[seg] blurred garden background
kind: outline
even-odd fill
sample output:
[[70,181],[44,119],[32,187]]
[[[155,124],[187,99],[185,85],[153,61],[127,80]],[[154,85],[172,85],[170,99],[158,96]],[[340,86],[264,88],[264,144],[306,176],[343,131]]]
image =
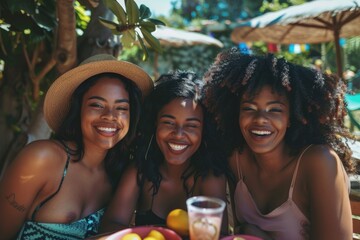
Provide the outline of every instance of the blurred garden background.
[[[310,2],[301,0],[153,0],[150,7],[151,17],[160,20],[173,30],[184,30],[189,33],[199,33],[191,35],[179,33],[174,35],[167,33],[161,35],[152,34],[160,41],[162,52],[155,51],[148,45],[149,58],[143,62],[144,50],[136,39],[125,45],[121,34],[117,34],[99,22],[99,17],[111,20],[115,16],[108,6],[108,0],[1,0],[0,5],[0,173],[3,168],[26,143],[37,139],[50,138],[51,132],[42,117],[42,100],[50,84],[61,74],[75,66],[87,57],[99,53],[109,53],[121,59],[133,62],[145,68],[154,80],[161,74],[176,69],[190,69],[202,75],[210,65],[219,51],[232,47],[238,47],[245,53],[264,54],[269,52],[287,59],[292,62],[334,73],[336,72],[335,41],[312,44],[305,43],[299,44],[284,44],[255,41],[235,42],[231,40],[231,34],[236,26],[250,19],[267,13]],[[347,80],[351,97],[351,114],[346,120],[350,129],[355,133],[360,132],[360,100],[356,94],[360,94],[360,35],[339,39],[343,71],[342,77]],[[169,5],[169,12],[165,13],[159,9],[165,4]],[[360,9],[357,5],[355,18],[360,19]],[[140,6],[143,1],[135,1]],[[119,0],[123,6],[125,0]]]

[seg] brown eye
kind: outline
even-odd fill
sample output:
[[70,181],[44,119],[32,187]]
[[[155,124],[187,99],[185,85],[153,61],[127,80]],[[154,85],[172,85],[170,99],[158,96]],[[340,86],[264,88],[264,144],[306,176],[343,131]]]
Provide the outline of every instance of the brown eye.
[[103,106],[101,104],[97,103],[93,103],[89,104],[90,107],[99,108],[103,108]]

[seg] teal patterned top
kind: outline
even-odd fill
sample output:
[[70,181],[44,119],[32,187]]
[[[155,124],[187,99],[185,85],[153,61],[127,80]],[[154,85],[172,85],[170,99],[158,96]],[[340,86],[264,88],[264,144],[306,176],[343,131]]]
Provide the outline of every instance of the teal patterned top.
[[67,160],[63,170],[62,178],[59,184],[57,191],[55,192],[39,204],[35,209],[32,215],[30,220],[25,221],[17,237],[18,240],[64,240],[83,239],[97,234],[101,219],[104,214],[104,208],[101,209],[83,218],[71,223],[66,224],[62,223],[41,223],[35,221],[35,217],[41,207],[45,204],[58,193],[62,185],[64,179],[66,175],[70,160],[70,150],[64,142],[60,142],[64,145],[67,155]]
[[84,218],[78,220],[72,223],[67,224],[51,223],[42,223],[31,221],[26,221],[23,226],[17,238],[19,240],[68,240],[83,239],[97,234],[101,219],[104,213],[104,209],[101,209],[96,212]]

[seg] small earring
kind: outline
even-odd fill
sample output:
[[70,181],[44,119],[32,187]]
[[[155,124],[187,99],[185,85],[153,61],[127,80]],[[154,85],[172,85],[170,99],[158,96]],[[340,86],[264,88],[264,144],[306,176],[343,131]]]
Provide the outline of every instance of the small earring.
[[145,156],[145,160],[147,160],[148,153],[153,139],[154,134],[153,134],[150,139],[146,152]]

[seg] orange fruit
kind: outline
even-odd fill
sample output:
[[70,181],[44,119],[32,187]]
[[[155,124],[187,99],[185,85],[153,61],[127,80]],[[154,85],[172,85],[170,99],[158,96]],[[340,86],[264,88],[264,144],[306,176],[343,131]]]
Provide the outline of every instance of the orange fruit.
[[156,240],[166,240],[164,236],[160,231],[156,230],[151,230],[146,237],[153,238]]
[[134,233],[128,233],[124,235],[121,239],[122,240],[142,240],[142,239],[138,234]]
[[188,236],[189,234],[189,224],[188,215],[186,211],[181,209],[174,209],[169,213],[167,217],[166,222],[167,227],[173,230],[182,236]]

